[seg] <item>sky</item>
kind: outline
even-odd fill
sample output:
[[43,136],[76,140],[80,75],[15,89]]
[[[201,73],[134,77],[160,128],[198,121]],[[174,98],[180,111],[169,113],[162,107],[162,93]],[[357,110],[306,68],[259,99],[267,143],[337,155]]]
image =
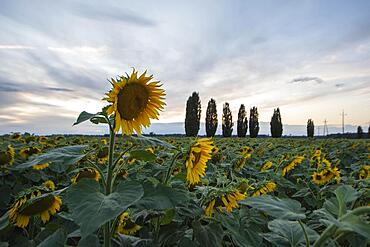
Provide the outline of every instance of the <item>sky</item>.
[[[133,67],[141,71],[146,71],[162,82],[167,94],[166,107],[149,131],[160,132],[166,127],[165,123],[184,123],[186,101],[193,91],[199,92],[202,104],[202,122],[204,122],[207,103],[210,98],[215,98],[220,122],[223,103],[229,102],[235,121],[240,104],[244,104],[247,109],[257,105],[261,121],[269,122],[275,107],[280,107],[283,123],[287,125],[299,125],[304,130],[307,119],[312,118],[316,125],[322,125],[325,118],[330,126],[341,125],[341,111],[346,111],[345,123],[353,126],[362,125],[366,130],[370,120],[370,1],[307,0],[235,1],[100,1],[64,0],[60,1],[38,0],[0,0],[0,134],[19,131],[41,134],[64,133],[107,133],[106,128],[90,124],[71,126],[81,111],[97,112],[106,104],[101,100],[110,87],[108,79],[132,71]],[[184,133],[182,125],[177,124],[173,132]],[[288,127],[284,134],[296,134],[295,130]]]

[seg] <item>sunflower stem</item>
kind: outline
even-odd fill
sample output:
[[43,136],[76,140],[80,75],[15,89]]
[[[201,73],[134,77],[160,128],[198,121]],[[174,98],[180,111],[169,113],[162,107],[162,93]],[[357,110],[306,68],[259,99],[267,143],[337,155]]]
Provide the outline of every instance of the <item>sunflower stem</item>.
[[[108,164],[107,177],[106,181],[105,190],[105,194],[108,195],[111,193],[112,175],[114,167],[113,164],[114,149],[115,137],[115,132],[109,121],[110,133],[109,151]],[[109,247],[111,246],[111,242],[110,240],[111,236],[110,227],[110,222],[106,222],[104,226],[104,245],[105,247]]]
[[306,242],[306,247],[310,247],[310,242],[305,228],[302,222],[300,220],[298,221],[303,231],[305,240]]
[[182,152],[180,151],[175,155],[174,156],[168,169],[164,180],[164,184],[167,185],[169,179],[170,179],[173,169],[174,164],[176,160]]

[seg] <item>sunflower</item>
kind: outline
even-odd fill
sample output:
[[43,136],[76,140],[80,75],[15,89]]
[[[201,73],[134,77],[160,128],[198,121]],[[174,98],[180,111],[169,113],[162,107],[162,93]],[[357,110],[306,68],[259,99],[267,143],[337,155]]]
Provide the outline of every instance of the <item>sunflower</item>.
[[273,192],[276,188],[277,186],[275,182],[271,181],[269,182],[268,182],[261,187],[252,194],[252,196],[258,196],[266,194],[270,192]]
[[314,172],[312,176],[312,179],[313,183],[320,185],[324,184],[327,182],[324,179],[322,172]]
[[200,181],[200,177],[203,177],[205,174],[206,165],[207,161],[211,159],[211,155],[213,147],[213,142],[208,138],[201,138],[203,139],[199,139],[190,147],[190,151],[188,157],[186,161],[187,175],[187,180],[190,186],[196,184]]
[[237,208],[239,207],[238,202],[239,201],[243,200],[246,198],[245,194],[240,193],[239,191],[235,191],[227,194],[226,195],[221,197],[221,199],[225,206],[227,211],[230,212],[233,210],[231,209]]
[[370,178],[370,166],[368,165],[364,165],[359,171],[358,177],[360,180]]
[[109,148],[105,146],[105,147],[102,148],[98,150],[97,154],[98,162],[99,164],[103,164],[108,161]]
[[9,221],[19,227],[24,228],[28,225],[30,217],[33,216],[39,215],[43,223],[45,223],[50,220],[50,215],[54,215],[58,211],[60,210],[61,202],[62,204],[60,196],[55,196],[51,194],[46,194],[42,195],[41,191],[33,191],[21,197],[16,200],[8,211],[9,215]]
[[244,166],[246,162],[247,158],[243,157],[240,157],[236,159],[234,164],[234,168],[236,171],[240,171]]
[[11,139],[16,140],[17,140],[21,139],[22,135],[18,132],[15,132],[17,133],[14,133],[11,135]]
[[302,162],[305,158],[304,156],[298,156],[294,158],[294,160],[282,169],[282,176],[286,176],[285,175],[292,170]]
[[52,191],[54,191],[56,187],[53,181],[52,180],[48,180],[44,182],[43,185],[43,186]]
[[261,171],[264,172],[268,170],[272,167],[273,163],[271,161],[267,161],[261,168]]
[[118,219],[118,223],[116,231],[118,233],[126,235],[133,235],[142,228],[141,227],[141,226],[132,221],[129,216],[129,213],[126,211],[121,214]]
[[10,144],[6,147],[8,148],[4,151],[0,151],[0,166],[11,165],[13,164],[14,160],[15,152],[13,147]]
[[138,77],[137,72],[134,68],[131,75],[126,77],[122,76],[118,80],[111,79],[112,89],[106,95],[108,96],[103,99],[111,103],[107,110],[108,115],[115,114],[115,127],[114,131],[117,132],[121,129],[123,134],[131,135],[134,131],[140,135],[142,130],[142,126],[146,127],[150,127],[150,119],[158,119],[159,111],[162,110],[165,104],[164,100],[165,92],[161,87],[162,85],[157,81],[150,82],[153,78],[153,76],[146,76],[146,71]]
[[221,195],[209,201],[208,204],[205,209],[205,215],[211,217],[213,213],[213,209],[216,207],[220,209],[225,208],[227,212],[232,212],[232,210],[239,207],[239,206],[238,202],[245,199],[246,197],[245,193],[241,193],[239,190],[235,190],[230,192],[224,193]]
[[26,159],[30,156],[34,154],[37,154],[41,152],[40,148],[36,147],[26,147],[22,149],[21,149],[19,153],[19,154],[22,158]]
[[32,166],[33,169],[36,170],[42,170],[48,167],[49,167],[49,163],[44,163],[42,164],[37,164]]
[[253,152],[254,152],[253,148],[252,148],[248,146],[244,147],[239,150],[239,153],[245,157],[246,159],[250,158]]
[[215,204],[215,199],[214,199],[210,201],[207,206],[205,210],[205,215],[211,217],[213,213],[213,209]]
[[38,142],[41,144],[46,144],[48,139],[48,138],[44,136],[41,136],[38,138]]
[[97,181],[97,182],[99,181],[101,177],[99,172],[96,169],[92,168],[83,168],[71,179],[72,183],[75,184],[79,181],[84,178],[93,179]]

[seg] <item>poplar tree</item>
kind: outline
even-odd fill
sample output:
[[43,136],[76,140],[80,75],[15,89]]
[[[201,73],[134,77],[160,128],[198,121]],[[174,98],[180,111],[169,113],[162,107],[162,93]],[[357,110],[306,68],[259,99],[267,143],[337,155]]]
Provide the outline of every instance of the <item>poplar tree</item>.
[[248,124],[247,115],[246,113],[244,104],[241,104],[240,108],[239,108],[237,124],[237,136],[240,137],[245,137],[247,133],[248,128]]
[[308,119],[307,126],[307,136],[312,138],[314,135],[314,123],[312,119]]
[[228,103],[225,103],[223,107],[222,125],[222,133],[224,137],[231,137],[233,129],[232,114],[230,110],[229,105]]
[[191,96],[188,98],[186,108],[185,129],[186,136],[197,136],[199,131],[200,124],[201,108],[201,104],[199,96],[199,93],[193,92]]
[[281,117],[279,108],[275,109],[273,115],[271,119],[270,125],[271,135],[274,138],[278,138],[282,136],[283,128],[281,120]]
[[257,107],[254,107],[250,109],[249,127],[250,137],[252,138],[256,138],[258,135],[259,130],[258,113]]
[[361,126],[358,126],[357,131],[357,136],[360,140],[361,139],[363,134],[363,130]]
[[217,113],[216,103],[215,100],[211,98],[209,102],[208,103],[206,113],[206,133],[207,137],[212,137],[215,135],[217,128],[218,124]]

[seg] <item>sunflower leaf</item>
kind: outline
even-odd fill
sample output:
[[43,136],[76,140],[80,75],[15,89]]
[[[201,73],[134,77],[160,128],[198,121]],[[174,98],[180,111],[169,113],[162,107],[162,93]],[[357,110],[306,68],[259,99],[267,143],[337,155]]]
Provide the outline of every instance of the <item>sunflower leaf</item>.
[[113,219],[142,197],[143,193],[143,189],[141,185],[134,181],[126,181],[119,184],[114,192],[108,195],[101,193],[99,185],[96,181],[89,179],[83,179],[77,184],[70,187],[67,193],[67,203],[72,213],[72,217],[81,229],[81,235],[83,239],[95,231],[105,223]]
[[[268,227],[271,232],[263,234],[263,237],[270,242],[277,246],[299,246],[305,244],[305,239],[303,230],[298,221],[290,221],[284,220],[276,219],[269,222]],[[311,243],[317,239],[319,235],[313,230],[306,225],[302,224],[302,225],[307,233],[308,238]]]
[[43,241],[37,246],[40,247],[45,247],[50,246],[61,247],[65,246],[65,244],[67,237],[66,231],[62,228],[60,228],[57,230]]
[[[82,112],[81,112],[76,121],[73,125],[74,126],[83,122],[87,121],[88,120],[92,120],[90,121],[96,124],[101,123],[106,123],[104,116],[100,115],[103,113],[99,112],[94,114],[84,111]],[[103,119],[105,120],[102,120]]]
[[243,205],[247,205],[262,211],[266,213],[275,218],[289,220],[298,220],[306,218],[305,213],[304,215],[305,210],[301,206],[300,202],[290,199],[286,198],[282,199],[275,197],[269,196],[265,196],[251,197],[239,203]]
[[170,144],[165,141],[161,140],[157,138],[145,136],[141,135],[142,136],[125,136],[127,135],[123,136],[123,140],[128,141],[130,141],[141,146],[160,146],[171,149],[176,149],[176,147]]
[[86,145],[75,145],[73,146],[67,146],[49,150],[41,154],[34,157],[30,160],[26,162],[13,167],[12,169],[19,170],[29,168],[35,165],[49,163],[54,163],[67,165],[71,165],[76,163],[86,156],[83,152],[88,146]]
[[156,155],[148,151],[144,150],[135,150],[130,152],[130,158],[133,158],[138,160],[147,161],[152,161],[156,159],[157,157]]

